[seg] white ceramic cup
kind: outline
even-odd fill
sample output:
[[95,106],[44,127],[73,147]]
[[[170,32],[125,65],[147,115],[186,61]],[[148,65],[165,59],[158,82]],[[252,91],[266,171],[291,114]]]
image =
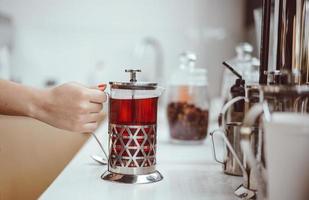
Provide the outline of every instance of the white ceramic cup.
[[265,135],[265,145],[267,169],[268,181],[268,190],[269,200],[309,200],[309,115],[304,115],[293,113],[273,113],[270,121],[264,121]]

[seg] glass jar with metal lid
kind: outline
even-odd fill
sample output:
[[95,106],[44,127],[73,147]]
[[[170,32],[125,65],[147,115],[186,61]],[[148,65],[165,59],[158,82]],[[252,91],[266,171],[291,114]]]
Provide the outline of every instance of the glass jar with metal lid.
[[171,139],[173,142],[190,143],[201,143],[205,138],[207,134],[208,124],[208,111],[209,105],[207,85],[207,73],[206,69],[195,67],[196,55],[189,52],[181,53],[180,60],[180,66],[173,74],[170,80],[168,90],[168,97],[167,114]]

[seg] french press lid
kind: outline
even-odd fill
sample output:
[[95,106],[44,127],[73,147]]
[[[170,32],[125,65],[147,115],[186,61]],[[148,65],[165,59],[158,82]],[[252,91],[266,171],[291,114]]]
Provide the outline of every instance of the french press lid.
[[124,71],[130,73],[130,82],[109,82],[110,85],[112,89],[121,89],[138,90],[155,90],[157,87],[157,83],[145,82],[138,82],[136,78],[136,73],[142,71],[139,69],[127,69]]

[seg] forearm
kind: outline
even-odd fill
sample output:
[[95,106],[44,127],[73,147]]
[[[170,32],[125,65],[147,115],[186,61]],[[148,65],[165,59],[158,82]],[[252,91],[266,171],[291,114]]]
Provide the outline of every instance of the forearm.
[[0,114],[26,116],[35,117],[34,115],[41,102],[43,98],[43,90],[41,90],[33,88],[12,82],[4,80],[0,80]]
[[102,110],[103,104],[106,100],[106,94],[98,89],[92,89],[78,84],[68,83],[49,89],[42,89],[42,90],[3,80],[0,80],[0,114],[11,115],[28,116],[39,120],[49,124],[58,128],[64,129],[77,132],[93,132],[97,127],[103,116]]

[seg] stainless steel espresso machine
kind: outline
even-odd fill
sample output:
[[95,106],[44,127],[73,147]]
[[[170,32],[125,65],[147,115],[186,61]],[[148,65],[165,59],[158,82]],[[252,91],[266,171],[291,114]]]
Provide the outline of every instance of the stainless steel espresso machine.
[[[274,9],[274,32],[275,36],[274,47],[270,47],[270,37],[271,33],[270,30],[271,22],[272,0],[263,0],[263,14],[261,46],[260,57],[261,64],[260,67],[260,76],[259,83],[262,85],[274,84],[281,85],[303,85],[309,83],[308,53],[308,31],[309,27],[306,24],[306,8],[308,4],[306,0],[275,0]],[[269,66],[270,59],[274,59],[275,66]],[[269,58],[270,51],[274,51],[274,58]]]
[[[222,123],[224,116],[220,116],[220,127],[227,149],[226,164],[233,163],[233,167],[227,170],[234,172],[234,163],[238,164],[244,178],[244,182],[240,187],[236,189],[235,194],[242,199],[267,199],[267,177],[265,172],[267,169],[267,165],[264,154],[264,139],[263,122],[262,118],[269,118],[273,112],[292,112],[309,113],[309,41],[309,29],[307,15],[309,1],[303,0],[263,0],[262,13],[263,11],[260,57],[260,63],[259,84],[253,85],[247,85],[241,76],[232,88],[238,86],[238,91],[245,91],[239,93],[223,107],[225,111],[229,106],[233,116],[242,116],[241,120]],[[238,127],[231,129],[229,125],[236,123]],[[224,169],[225,173],[228,165],[224,164]],[[276,38],[271,44],[270,39],[270,38]],[[274,67],[269,64],[274,62]]]

